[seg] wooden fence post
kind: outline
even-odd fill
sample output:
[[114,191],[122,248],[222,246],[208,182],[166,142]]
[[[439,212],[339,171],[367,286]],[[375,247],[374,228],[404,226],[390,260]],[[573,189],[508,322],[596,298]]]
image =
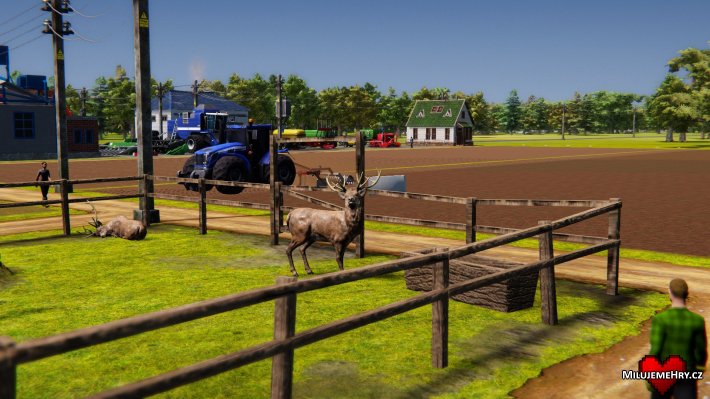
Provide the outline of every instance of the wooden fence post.
[[200,196],[199,209],[199,226],[200,234],[203,235],[207,233],[207,225],[206,192],[206,186],[204,178],[200,178],[198,182],[198,187]]
[[0,336],[0,399],[15,399],[16,395],[16,364],[13,359],[13,354],[15,343],[10,337]]
[[[356,176],[365,175],[365,142],[362,131],[358,131],[356,135]],[[362,228],[360,229],[360,233],[356,239],[356,248],[355,253],[357,258],[365,258],[365,239],[364,232],[365,210],[365,199],[363,196],[362,202],[363,200],[362,206],[360,209],[360,220],[362,220]]]
[[282,183],[280,181],[276,183],[276,213],[275,217],[276,217],[275,221],[277,226],[276,227],[277,234],[281,232],[281,228],[283,225],[283,211],[282,209],[284,200],[283,187]]
[[150,180],[148,174],[144,174],[142,183],[139,180],[139,191],[142,191],[143,197],[143,205],[141,206],[139,205],[142,211],[142,221],[147,228],[150,224],[150,219],[148,207],[149,201],[149,191],[148,187],[150,187]]
[[[615,247],[608,250],[607,267],[607,284],[606,293],[609,295],[618,295],[618,280],[619,266],[620,244]],[[609,214],[608,239],[620,239],[621,207],[610,212]],[[621,202],[621,198],[611,198],[610,202]]]
[[[539,273],[540,281],[541,301],[542,319],[543,323],[550,325],[554,325],[558,324],[558,320],[556,300],[556,290],[554,264],[552,264],[548,267],[541,269]],[[554,258],[552,229],[538,236],[539,242],[539,258],[541,261]],[[540,225],[548,225],[550,221],[545,220],[537,222]]]
[[[448,317],[449,299],[447,294],[447,296],[432,303],[432,366],[436,368],[446,368],[448,365]],[[448,258],[433,265],[432,269],[433,273],[433,290],[447,288],[449,284],[449,260]],[[438,248],[436,252],[445,252],[449,248]]]
[[69,191],[69,185],[67,179],[62,179],[60,183],[61,191],[61,199],[62,201],[61,206],[62,214],[63,234],[67,236],[71,234],[70,220],[69,209],[68,197]]
[[279,230],[277,224],[278,220],[277,209],[277,191],[276,186],[277,182],[276,175],[276,163],[278,144],[277,137],[270,135],[269,150],[270,158],[270,163],[269,168],[270,172],[269,176],[270,192],[270,211],[271,245],[279,245]]
[[[292,395],[294,349],[291,347],[283,352],[272,357],[271,399],[290,399]],[[281,340],[295,336],[296,314],[296,293],[292,292],[275,299],[274,329],[274,340]],[[276,278],[276,283],[280,285],[296,282],[298,278],[292,277],[281,276]]]
[[477,201],[476,197],[466,198],[466,243],[468,244],[472,243],[476,241],[476,211]]

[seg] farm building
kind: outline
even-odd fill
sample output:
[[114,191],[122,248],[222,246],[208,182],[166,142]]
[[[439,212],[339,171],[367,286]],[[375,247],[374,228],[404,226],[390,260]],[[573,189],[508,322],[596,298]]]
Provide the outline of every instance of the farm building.
[[464,100],[417,100],[414,105],[406,125],[408,142],[413,138],[415,143],[430,145],[472,145],[472,129],[473,123]]
[[[57,134],[55,108],[52,98],[46,96],[45,76],[21,76],[17,82],[26,87],[19,86],[4,80],[0,80],[0,140],[3,144],[0,148],[0,160],[33,159],[51,159],[57,157]],[[84,117],[67,116],[68,147],[69,157],[83,157],[98,156],[98,122],[96,118]]]
[[[164,94],[163,101],[163,113],[162,117],[164,138],[168,136],[167,121],[180,118],[190,118],[194,109],[193,94],[189,91],[170,90]],[[200,93],[198,96],[198,104],[204,104],[205,108],[213,109],[217,109],[229,115],[228,120],[228,124],[246,124],[248,120],[248,108],[219,96],[213,93]],[[159,106],[157,97],[153,97],[151,104],[152,112],[152,131],[160,131],[158,121],[158,110]]]

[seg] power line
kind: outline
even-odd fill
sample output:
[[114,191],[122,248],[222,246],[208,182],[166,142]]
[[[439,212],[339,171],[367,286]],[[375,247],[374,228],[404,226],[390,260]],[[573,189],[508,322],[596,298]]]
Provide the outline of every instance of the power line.
[[1,22],[0,21],[0,25],[3,25],[26,13],[36,7],[35,3],[28,8],[9,18],[8,19]]
[[11,49],[14,50],[15,50],[26,45],[35,41],[44,36],[42,35],[44,34],[39,34],[41,35],[37,36],[34,38],[16,46]]
[[9,39],[3,41],[6,44],[14,40],[34,31],[39,27],[35,25],[33,25],[30,29],[22,33],[16,35]]
[[[0,36],[3,36],[9,33],[13,32],[26,26],[26,25],[39,17],[42,17],[42,14],[38,14],[29,19],[25,20],[13,28],[1,33],[0,32]],[[0,25],[4,25],[5,24],[0,24]]]

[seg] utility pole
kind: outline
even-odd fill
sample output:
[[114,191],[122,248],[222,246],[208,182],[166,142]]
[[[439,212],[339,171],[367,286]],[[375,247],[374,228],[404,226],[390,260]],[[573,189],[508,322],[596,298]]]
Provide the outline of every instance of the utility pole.
[[[149,19],[148,0],[133,0],[134,34],[135,75],[136,106],[136,125],[138,156],[138,174],[142,176],[153,175],[153,160],[151,118],[151,92],[150,69],[149,26]],[[134,219],[140,220],[147,225],[160,222],[159,211],[154,209],[154,200],[149,194],[154,193],[153,179],[144,178],[140,185],[140,193],[144,194],[139,198],[139,209],[134,212]]]
[[163,139],[163,96],[164,98],[163,87],[162,82],[158,82],[157,90],[158,104],[158,113],[159,129],[159,133],[160,139]]
[[561,130],[562,140],[565,140],[565,125],[566,119],[566,105],[563,101],[562,108],[562,125]]
[[282,100],[282,82],[283,84],[282,76],[279,74],[277,78],[277,83],[276,81],[277,89],[277,122],[278,136],[280,140],[282,137],[282,119],[284,112]]
[[[57,155],[59,163],[59,179],[69,179],[68,148],[68,142],[66,122],[65,68],[64,61],[65,59],[63,37],[73,33],[69,22],[63,22],[63,15],[72,11],[69,5],[69,0],[44,0],[45,5],[41,10],[51,12],[52,16],[51,21],[45,19],[43,33],[52,34],[53,42],[54,66],[55,83],[54,92],[54,97],[57,133]],[[68,184],[67,191],[72,193],[72,187]]]
[[192,86],[193,102],[193,106],[195,109],[198,105],[198,86],[199,88],[198,82],[199,81],[195,80],[193,85]]
[[83,117],[87,116],[86,115],[86,104],[88,92],[86,88],[84,87],[83,87],[80,92],[80,96],[81,106],[80,115]]

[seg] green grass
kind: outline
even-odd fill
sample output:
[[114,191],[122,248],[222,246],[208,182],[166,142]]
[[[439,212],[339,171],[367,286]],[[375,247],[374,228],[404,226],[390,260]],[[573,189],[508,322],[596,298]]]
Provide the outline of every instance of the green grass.
[[[506,314],[456,302],[450,304],[450,367],[441,370],[430,368],[431,315],[429,306],[296,350],[294,397],[301,398],[488,397],[501,398],[549,365],[583,353],[602,351],[626,335],[639,333],[639,325],[667,303],[665,295],[622,289],[620,297],[606,297],[603,287],[559,281],[558,289],[559,326],[551,327],[540,324],[539,297],[532,309]],[[210,231],[207,236],[199,236],[195,230],[160,224],[152,228],[144,241],[135,242],[116,239],[87,239],[80,235],[47,238],[48,232],[0,237],[1,260],[18,274],[0,280],[1,334],[22,341],[272,284],[277,276],[289,274],[282,247],[269,247],[267,238]],[[19,398],[66,398],[82,396],[270,340],[272,336],[273,302],[262,304],[23,365],[18,368]],[[414,295],[403,286],[402,272],[298,295],[297,332]],[[268,397],[271,362],[263,361],[160,395],[172,398],[243,398]],[[314,270],[320,274],[337,270],[331,248],[315,246],[309,252]],[[385,256],[370,256],[362,260],[346,255],[346,269],[391,259]]]
[[[51,206],[47,208],[37,205],[39,206],[33,206],[14,208],[0,208],[0,223],[5,222],[23,220],[42,218],[61,216],[61,208],[57,206]],[[70,209],[70,215],[84,214],[85,213],[79,210]],[[0,201],[0,203],[7,203],[7,201]]]
[[665,134],[649,133],[638,133],[634,139],[630,134],[618,134],[570,135],[565,135],[566,139],[562,140],[560,135],[545,134],[525,135],[520,134],[508,135],[482,135],[474,137],[474,146],[505,146],[528,147],[559,147],[582,148],[617,148],[640,149],[676,149],[680,148],[699,149],[710,149],[710,139],[702,140],[699,134],[693,133],[687,135],[687,141],[683,143],[679,142],[677,133],[674,137],[676,142],[665,143]]

